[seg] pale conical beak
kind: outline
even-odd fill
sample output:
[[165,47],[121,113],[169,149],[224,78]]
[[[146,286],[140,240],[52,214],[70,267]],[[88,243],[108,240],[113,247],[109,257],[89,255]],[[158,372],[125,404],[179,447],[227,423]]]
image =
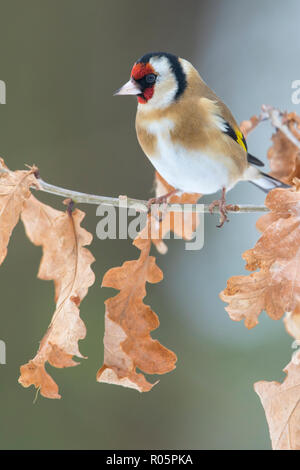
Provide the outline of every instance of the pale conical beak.
[[137,84],[136,82],[131,79],[129,81],[114,93],[114,96],[123,95],[137,95],[141,94],[141,90]]

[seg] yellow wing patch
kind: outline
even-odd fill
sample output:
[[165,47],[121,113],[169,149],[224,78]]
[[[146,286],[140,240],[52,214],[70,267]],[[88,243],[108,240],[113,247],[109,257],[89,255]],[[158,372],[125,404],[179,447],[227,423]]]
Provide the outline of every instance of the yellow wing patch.
[[242,132],[241,133],[240,129],[236,127],[235,129],[236,137],[237,137],[236,141],[247,153],[247,148],[245,143],[245,139]]
[[216,124],[220,129],[223,132],[230,137],[241,146],[243,150],[247,153],[248,152],[247,145],[246,141],[243,134],[239,128],[240,127],[236,126],[232,127],[220,114],[216,114],[215,116],[216,120]]

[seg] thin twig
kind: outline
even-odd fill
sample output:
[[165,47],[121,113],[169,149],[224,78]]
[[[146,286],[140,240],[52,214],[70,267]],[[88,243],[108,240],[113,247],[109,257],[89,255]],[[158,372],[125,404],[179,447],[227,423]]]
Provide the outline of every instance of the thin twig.
[[[111,206],[120,207],[132,208],[140,212],[148,212],[148,206],[147,208],[148,201],[129,198],[126,196],[121,196],[118,198],[89,194],[66,189],[52,185],[40,179],[38,181],[41,190],[48,193],[71,199],[76,203],[90,204]],[[243,213],[260,212],[268,212],[269,209],[261,205],[236,205],[228,209],[228,212],[239,212]],[[178,208],[185,209],[186,212],[209,213],[209,204],[190,204],[189,206],[182,204],[176,204]],[[167,210],[170,211],[174,211],[174,205],[168,203]],[[219,213],[219,209],[215,208],[212,212]]]
[[[53,185],[46,182],[42,178],[37,178],[38,186],[31,188],[72,200],[75,204],[89,204],[110,206],[119,207],[124,207],[128,209],[134,209],[138,212],[148,212],[148,201],[131,198],[124,196],[119,196],[118,198],[89,194],[75,191]],[[209,204],[174,204],[162,205],[164,211],[173,212],[179,211],[201,213],[210,213]],[[228,212],[235,213],[245,213],[268,212],[268,208],[262,205],[231,205],[228,208]],[[11,171],[5,168],[0,168],[0,173],[7,173]],[[219,208],[214,208],[212,212],[218,214],[219,214]]]
[[[110,206],[132,208],[139,212],[148,212],[148,207],[147,205],[148,201],[129,198],[125,196],[121,196],[118,198],[108,197],[83,193],[70,190],[52,185],[40,179],[38,180],[41,191],[72,199],[76,203],[103,205]],[[268,212],[269,209],[261,205],[234,205],[227,210],[234,213]],[[176,204],[179,210],[185,210],[185,212],[205,213],[209,213],[209,205],[199,203],[201,204],[192,204],[188,205],[182,204]],[[168,204],[166,208],[169,212],[174,211],[174,205]],[[212,212],[219,213],[219,209],[215,208]]]
[[[148,212],[147,201],[130,198],[126,196],[120,196],[117,198],[103,196],[84,193],[62,188],[48,183],[41,179],[38,173],[35,173],[39,184],[38,188],[34,187],[33,189],[37,189],[42,191],[62,197],[71,199],[75,204],[90,204],[130,208],[140,212]],[[259,118],[261,121],[269,119],[274,127],[281,130],[292,143],[300,149],[300,143],[295,137],[289,129],[287,125],[282,122],[283,113],[279,110],[269,105],[263,105],[261,114]],[[228,208],[228,212],[237,213],[248,213],[269,212],[268,208],[262,205],[232,205]],[[204,213],[210,213],[208,204],[196,204],[184,205],[178,204],[178,211],[183,210],[187,212]],[[174,212],[174,205],[169,204],[163,209],[168,212]],[[0,168],[0,172],[8,172],[9,170],[4,168]],[[220,209],[214,208],[212,212],[218,214]]]

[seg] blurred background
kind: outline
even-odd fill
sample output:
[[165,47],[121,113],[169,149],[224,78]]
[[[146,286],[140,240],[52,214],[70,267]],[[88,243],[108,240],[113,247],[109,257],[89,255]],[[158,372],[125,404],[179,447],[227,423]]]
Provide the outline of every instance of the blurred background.
[[[24,389],[17,383],[20,366],[34,356],[54,310],[53,284],[36,278],[41,252],[26,239],[22,225],[18,225],[10,242],[8,256],[0,270],[0,290],[1,300],[0,337],[7,345],[7,365],[0,365],[0,448],[8,449],[271,449],[263,410],[252,384],[259,380],[283,380],[282,368],[290,361],[292,340],[285,331],[281,321],[272,321],[262,314],[259,325],[249,332],[242,324],[230,320],[218,295],[231,275],[246,274],[241,254],[254,245],[259,235],[255,229],[256,215],[232,215],[223,230],[216,230],[216,216],[205,216],[205,246],[200,252],[186,251],[182,241],[170,240],[168,255],[158,257],[157,263],[164,271],[163,283],[149,286],[146,301],[160,317],[161,326],[152,335],[178,354],[177,369],[161,378],[160,382],[150,393],[140,394],[133,390],[95,382],[95,375],[103,360],[104,300],[114,292],[100,287],[103,275],[109,268],[139,256],[129,240],[94,240],[91,249],[97,260],[93,267],[97,278],[81,308],[81,315],[87,326],[87,338],[79,343],[82,354],[89,357],[76,368],[61,370],[47,367],[59,386],[62,400],[47,400],[40,396],[34,405],[34,388]],[[0,154],[11,169],[22,169],[26,163],[38,165],[43,178],[50,183],[85,192],[114,196],[123,194],[147,200],[152,195],[153,169],[137,144],[134,126],[136,100],[131,97],[113,98],[112,93],[127,80],[134,61],[146,52],[157,50],[172,52],[191,61],[205,80],[230,107],[239,122],[259,112],[261,104],[268,103],[286,110],[300,111],[291,101],[292,81],[299,79],[299,24],[300,4],[298,0],[226,0],[170,0],[146,2],[139,0],[26,0],[0,0],[0,41],[1,59],[0,78],[7,84],[7,105],[0,105]],[[249,137],[250,152],[265,160],[272,129],[266,122]],[[249,184],[242,184],[229,193],[229,203],[264,203],[264,194]],[[94,236],[98,220],[95,206],[80,206],[87,214],[84,225]],[[40,193],[38,198],[62,209],[61,199]]]

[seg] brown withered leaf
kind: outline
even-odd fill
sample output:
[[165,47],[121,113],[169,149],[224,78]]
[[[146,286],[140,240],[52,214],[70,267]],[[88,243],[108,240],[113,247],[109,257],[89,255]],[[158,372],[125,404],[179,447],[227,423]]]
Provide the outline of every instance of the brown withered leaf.
[[260,381],[255,384],[255,391],[259,396],[265,411],[269,428],[273,450],[300,450],[300,351],[294,355],[292,360],[284,370],[288,374],[282,384],[277,382]]
[[106,302],[104,348],[104,363],[97,375],[97,381],[120,385],[135,389],[141,392],[149,391],[155,384],[149,382],[142,373],[135,371],[138,369],[147,374],[163,374],[175,369],[176,355],[151,337],[150,332],[156,329],[159,325],[158,317],[149,306],[144,304],[143,300],[146,294],[146,282],[157,283],[162,280],[163,274],[156,264],[154,256],[150,256],[151,240],[148,236],[149,223],[133,243],[141,251],[138,260],[127,261],[120,267],[110,269],[103,278],[102,286],[121,290],[115,297],[109,298]]
[[[300,153],[297,147],[281,130],[277,130],[272,137],[273,144],[269,150],[268,155],[271,171],[271,175],[291,185],[295,177],[300,178]],[[296,138],[300,141],[300,117],[295,113],[290,113],[283,116],[283,123],[287,125],[288,128],[294,136]]]
[[300,303],[299,303],[294,310],[294,311],[286,313],[284,320],[285,327],[288,333],[297,340],[300,341]]
[[43,248],[43,254],[38,274],[39,279],[54,280],[56,308],[50,325],[33,360],[22,366],[19,381],[24,387],[34,386],[39,389],[41,394],[48,398],[60,398],[57,385],[44,368],[47,361],[53,366],[60,368],[74,366],[79,364],[73,360],[73,356],[82,357],[78,347],[78,341],[86,336],[86,328],[79,315],[79,306],[95,279],[91,266],[94,261],[92,254],[85,246],[90,245],[93,236],[80,226],[85,214],[77,209],[73,214],[56,210],[40,202],[32,196],[24,206],[22,217],[26,233],[32,243]]
[[[34,175],[36,168],[34,167],[27,171],[14,171],[0,172],[0,225],[1,229],[0,234],[0,266],[7,255],[7,248],[12,232],[19,220],[25,201],[30,197],[30,187],[33,186],[39,187],[37,181]],[[0,159],[0,168],[8,170],[4,163],[3,159]]]
[[254,248],[245,252],[243,256],[247,263],[246,268],[252,271],[259,270],[248,276],[235,276],[229,279],[227,287],[220,295],[221,299],[229,304],[226,308],[231,318],[238,321],[245,318],[245,326],[252,329],[258,322],[258,317],[262,310],[266,310],[267,314],[274,319],[280,319],[285,312],[292,312],[299,306],[300,294],[300,192],[295,189],[276,189],[269,193],[266,199],[266,205],[271,211],[274,216],[274,221],[267,226]]
[[[199,214],[191,212],[181,212],[168,212],[164,214],[162,220],[159,222],[152,217],[151,236],[153,243],[161,254],[165,254],[167,251],[167,247],[163,241],[163,239],[169,231],[174,232],[177,236],[186,240],[191,240],[192,237],[199,223]],[[171,204],[196,204],[202,194],[192,193],[182,193],[184,194],[171,196],[167,201]],[[172,191],[174,188],[165,181],[157,171],[155,174],[155,183],[156,197],[159,197]]]
[[249,133],[253,131],[261,121],[261,119],[257,116],[252,116],[249,120],[245,120],[241,122],[240,127],[240,129],[246,139],[249,134]]

